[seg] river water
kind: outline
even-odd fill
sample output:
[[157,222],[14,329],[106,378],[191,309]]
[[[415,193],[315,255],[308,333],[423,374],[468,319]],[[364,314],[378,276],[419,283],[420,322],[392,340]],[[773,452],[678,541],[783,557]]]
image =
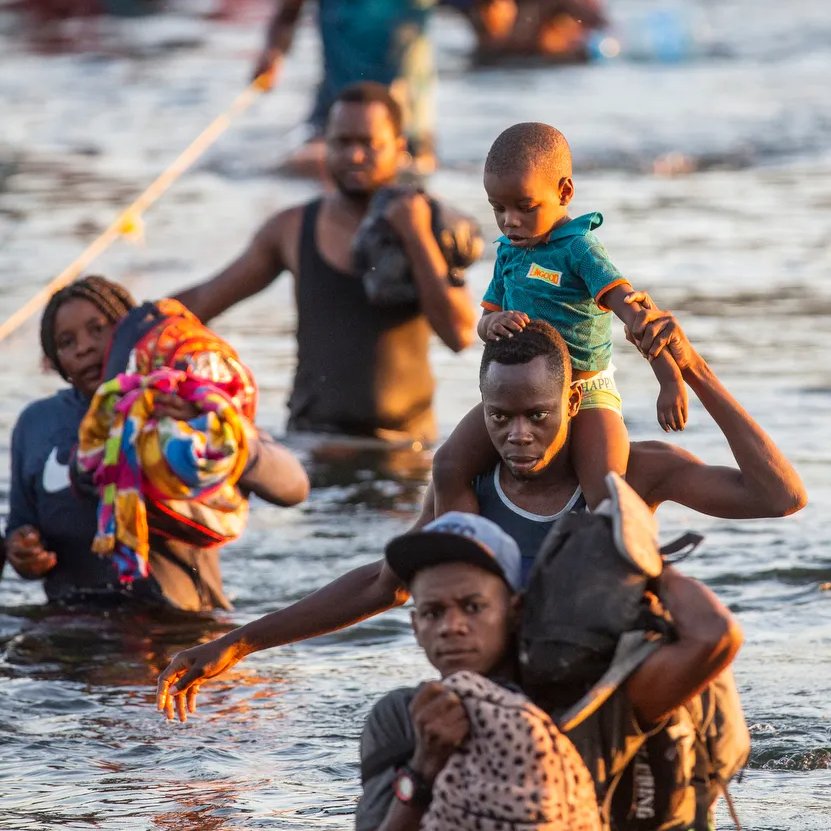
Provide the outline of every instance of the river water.
[[[750,770],[733,790],[745,827],[754,831],[827,831],[831,826],[831,740],[829,714],[831,622],[831,556],[827,542],[831,479],[828,432],[831,394],[826,344],[831,336],[831,97],[831,13],[821,0],[762,5],[748,0],[667,5],[621,0],[611,6],[625,44],[621,58],[584,67],[467,71],[470,37],[460,20],[448,15],[434,21],[442,80],[437,96],[441,168],[431,189],[479,216],[488,236],[496,234],[480,184],[482,158],[496,132],[516,120],[544,120],[557,124],[572,141],[577,169],[575,214],[601,208],[607,218],[601,234],[618,265],[679,315],[704,356],[798,466],[810,491],[810,506],[786,521],[717,522],[668,505],[658,513],[666,536],[685,527],[707,533],[706,546],[683,569],[706,580],[739,616],[747,637],[736,668],[754,741]],[[300,450],[313,469],[315,486],[309,503],[286,511],[255,503],[247,536],[223,558],[234,611],[220,617],[151,619],[47,612],[40,587],[6,572],[0,588],[0,827],[10,829],[347,829],[358,793],[357,740],[367,708],[386,690],[429,674],[409,635],[407,610],[398,610],[338,634],[253,656],[225,679],[203,688],[200,712],[185,725],[165,723],[152,709],[152,682],[173,651],[296,600],[340,573],[378,557],[385,540],[409,526],[419,503],[430,459],[414,453],[381,454],[333,446]],[[72,259],[239,91],[258,45],[265,9],[251,0],[230,23],[209,19],[210,3],[191,0],[162,15],[104,22],[81,32],[90,50],[44,49],[44,30],[33,31],[0,2],[0,313],[3,319]],[[261,100],[147,216],[143,245],[117,243],[94,268],[127,283],[138,297],[158,297],[211,274],[233,256],[267,213],[313,195],[315,185],[279,176],[276,165],[296,138],[317,70],[315,32],[304,26],[279,89]],[[280,433],[293,360],[290,283],[285,279],[217,321],[259,376],[263,424]],[[58,388],[58,378],[41,372],[32,322],[2,346],[4,395],[0,403],[0,499],[7,502],[8,432],[24,403]],[[443,434],[476,399],[477,346],[456,357],[436,344],[437,408]],[[631,435],[658,438],[651,374],[620,337],[616,361]],[[729,451],[699,405],[679,442],[709,461],[729,461]],[[486,285],[493,254],[469,273],[474,296]]]

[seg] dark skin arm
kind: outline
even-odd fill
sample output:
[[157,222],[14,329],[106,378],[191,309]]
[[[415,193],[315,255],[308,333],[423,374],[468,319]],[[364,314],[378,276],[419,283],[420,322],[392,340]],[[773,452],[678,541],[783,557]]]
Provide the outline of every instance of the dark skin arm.
[[653,724],[696,695],[732,661],[744,640],[738,623],[712,592],[699,582],[684,576],[671,567],[667,567],[659,579],[659,595],[673,618],[677,635],[677,641],[663,645],[648,658],[628,680],[626,690],[639,721],[644,725]]
[[6,539],[6,554],[8,561],[18,575],[25,579],[32,580],[43,578],[57,563],[57,558],[54,552],[46,550],[43,546],[39,530],[30,525],[24,525],[11,532]]
[[159,677],[157,687],[157,707],[172,720],[175,711],[181,721],[185,721],[187,712],[195,712],[195,698],[200,685],[206,680],[224,672],[253,652],[335,631],[406,602],[409,594],[384,561],[380,560],[354,570],[292,605],[264,616],[217,639],[177,653]]
[[627,479],[647,503],[653,508],[665,501],[673,501],[708,515],[734,519],[786,516],[800,510],[807,503],[807,493],[796,470],[764,430],[726,389],[706,362],[695,350],[672,313],[655,309],[647,295],[639,295],[644,307],[629,330],[633,340],[646,355],[668,350],[681,371],[683,378],[699,399],[726,438],[736,462],[736,467],[708,465],[687,451],[656,442],[632,443]]
[[282,506],[290,506],[298,504],[308,498],[310,487],[308,476],[297,458],[285,447],[266,434],[258,431],[252,427],[249,439],[249,459],[253,460],[240,479],[239,483],[242,488],[255,494],[269,503]]
[[219,274],[212,278],[178,293],[175,297],[203,321],[207,322],[240,301],[265,289],[285,270],[294,270],[296,262],[296,252],[302,208],[292,208],[277,214],[268,220],[257,232],[243,253]]
[[[240,486],[272,504],[287,506],[298,504],[308,497],[310,485],[306,472],[295,456],[286,448],[245,420],[245,426],[248,443],[248,464],[239,481]],[[165,416],[185,421],[195,418],[200,410],[193,404],[174,394],[157,394],[155,398],[154,415],[158,417]]]
[[524,312],[512,311],[496,311],[484,310],[477,325],[477,333],[482,341],[497,340],[510,337],[523,330],[530,320],[529,316]]
[[432,328],[443,342],[454,352],[458,352],[470,345],[473,339],[475,314],[467,288],[451,286],[448,282],[448,267],[432,231],[430,206],[426,198],[420,193],[404,194],[390,204],[385,215],[400,238],[411,266],[414,280],[418,290],[421,308]]
[[[406,602],[410,593],[382,559],[351,571],[298,602],[236,629],[222,637],[177,653],[159,677],[157,685],[157,707],[172,720],[176,714],[181,721],[186,721],[187,713],[195,712],[196,695],[202,683],[225,672],[249,654],[263,649],[298,641],[344,628]],[[411,530],[421,528],[434,518],[434,494],[432,484],[426,490],[421,513]]]
[[[650,363],[661,388],[657,403],[657,415],[659,424],[665,432],[683,430],[687,420],[688,404],[686,389],[679,370],[670,353],[662,352]],[[604,293],[600,299],[605,306],[613,311],[618,318],[630,329],[642,308],[637,299],[643,293],[634,293],[630,284],[626,283],[615,286]]]
[[276,81],[283,59],[291,46],[297,21],[301,12],[304,0],[278,0],[274,13],[268,25],[265,46],[256,61],[252,79],[263,77],[262,84],[265,89],[270,89]]

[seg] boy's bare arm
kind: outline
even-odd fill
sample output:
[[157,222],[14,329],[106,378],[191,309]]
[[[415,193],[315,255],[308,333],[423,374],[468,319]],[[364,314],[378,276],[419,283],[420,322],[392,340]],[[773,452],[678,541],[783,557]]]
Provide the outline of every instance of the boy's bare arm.
[[488,310],[484,310],[477,324],[477,334],[482,341],[488,340],[487,336],[488,324],[487,317],[493,313]]
[[[663,352],[649,361],[660,386],[660,391],[657,404],[657,415],[659,423],[665,432],[683,430],[687,420],[688,410],[688,401],[686,389],[681,373],[671,354]],[[601,296],[602,303],[613,311],[624,323],[629,330],[633,325],[642,307],[635,298],[640,295],[634,293],[630,284],[626,283],[613,287]]]
[[512,310],[500,311],[485,309],[477,325],[477,333],[481,340],[485,341],[511,337],[525,328],[531,320],[526,313]]

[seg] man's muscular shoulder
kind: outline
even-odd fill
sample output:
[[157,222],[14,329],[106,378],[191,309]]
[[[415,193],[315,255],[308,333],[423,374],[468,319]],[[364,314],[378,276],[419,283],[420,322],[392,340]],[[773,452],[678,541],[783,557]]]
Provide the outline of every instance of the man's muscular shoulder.
[[685,449],[665,442],[651,440],[631,442],[629,460],[626,477],[627,481],[653,511],[663,502],[667,500],[666,484],[687,465],[698,462],[698,458]]
[[266,220],[255,235],[254,244],[270,250],[275,260],[279,260],[289,271],[296,274],[299,261],[300,230],[306,205],[297,205],[277,212]]

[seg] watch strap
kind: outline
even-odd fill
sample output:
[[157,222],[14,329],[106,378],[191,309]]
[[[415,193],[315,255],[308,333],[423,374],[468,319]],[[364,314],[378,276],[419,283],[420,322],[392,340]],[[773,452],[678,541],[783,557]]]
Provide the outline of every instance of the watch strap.
[[417,771],[409,765],[404,765],[397,769],[393,784],[393,788],[396,798],[404,804],[410,804],[424,808],[428,807],[432,798],[432,785]]

